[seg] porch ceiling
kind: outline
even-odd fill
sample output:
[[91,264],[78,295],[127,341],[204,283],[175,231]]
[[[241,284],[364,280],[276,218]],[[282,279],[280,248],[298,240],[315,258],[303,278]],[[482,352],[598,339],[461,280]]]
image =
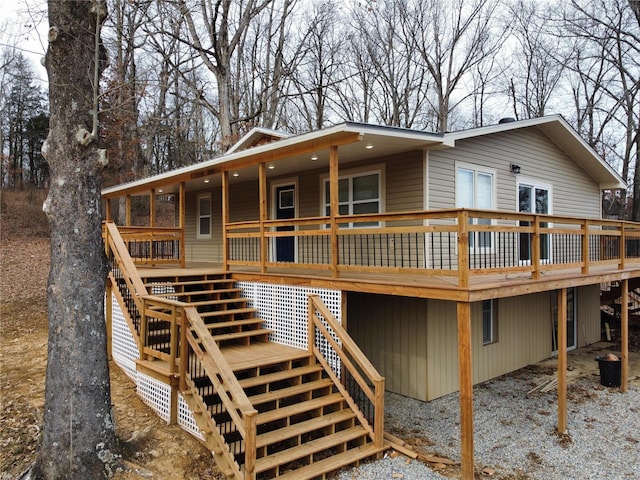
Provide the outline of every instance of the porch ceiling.
[[313,169],[324,168],[328,169],[329,161],[329,147],[338,145],[339,164],[343,165],[368,159],[372,160],[383,157],[418,150],[441,147],[447,143],[442,135],[396,128],[353,123],[349,122],[326,129],[283,139],[278,141],[221,156],[215,159],[192,165],[137,181],[105,189],[102,193],[104,198],[113,198],[128,195],[148,195],[153,188],[160,194],[177,193],[181,182],[185,182],[187,191],[200,190],[221,185],[222,171],[230,171],[229,180],[231,184],[254,180],[258,178],[259,164],[263,162],[267,164],[267,178],[287,176]]

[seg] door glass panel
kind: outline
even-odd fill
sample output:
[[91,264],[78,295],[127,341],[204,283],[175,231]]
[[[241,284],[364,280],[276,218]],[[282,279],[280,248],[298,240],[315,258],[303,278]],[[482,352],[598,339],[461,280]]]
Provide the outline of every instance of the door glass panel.
[[[548,200],[549,196],[549,193],[547,189],[537,188],[535,190],[536,213],[541,214],[548,214],[549,210]],[[550,247],[549,234],[540,234],[540,254],[541,260],[548,260],[550,257],[549,253]],[[548,222],[541,222],[541,227],[548,228]]]
[[[519,257],[520,261],[531,261],[531,233],[519,233]],[[525,185],[519,185],[519,211],[522,212],[527,213],[531,212],[531,194],[532,188]],[[529,226],[531,222],[520,221],[520,226]]]

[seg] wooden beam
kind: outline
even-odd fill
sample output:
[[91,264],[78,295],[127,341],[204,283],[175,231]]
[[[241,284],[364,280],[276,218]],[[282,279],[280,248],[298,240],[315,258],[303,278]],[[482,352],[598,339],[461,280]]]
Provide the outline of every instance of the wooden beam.
[[589,242],[589,219],[584,219],[582,227],[584,231],[582,238],[582,263],[583,261],[582,273],[586,275],[589,273],[589,259],[590,255]]
[[474,480],[474,449],[473,426],[473,392],[471,334],[471,304],[467,302],[457,302],[457,311],[458,345],[459,375],[460,405],[460,423],[461,463],[461,480]]
[[126,195],[125,200],[125,226],[131,226],[131,195]]
[[458,213],[457,219],[458,235],[458,286],[461,288],[467,288],[469,285],[469,234],[468,227],[469,215],[467,211],[463,210]]
[[227,271],[229,267],[227,230],[226,227],[229,222],[229,173],[225,171],[222,175],[222,209],[221,213],[222,221],[222,267],[225,272]]
[[337,235],[338,229],[336,218],[339,214],[339,183],[338,160],[338,146],[331,146],[329,159],[330,175],[330,211],[331,233],[331,258],[332,274],[334,278],[339,276],[338,268],[339,262],[338,239]]
[[557,297],[558,305],[558,373],[558,422],[557,429],[559,434],[565,434],[567,430],[567,379],[566,375],[567,369],[567,293],[566,289],[559,289]]
[[185,218],[186,214],[186,186],[185,182],[181,182],[179,189],[179,217],[178,221],[180,230],[180,264],[182,268],[186,268],[186,256],[185,233],[185,228],[186,222]]
[[629,306],[629,290],[628,279],[623,279],[621,286],[621,383],[620,390],[623,392],[627,392],[628,388],[629,368]]
[[260,229],[260,269],[261,273],[266,273],[267,254],[268,250],[267,245],[268,240],[265,236],[265,222],[267,219],[267,190],[266,169],[266,165],[263,161],[259,166],[259,207]]
[[149,216],[149,226],[151,227],[155,227],[156,225],[156,193],[155,189],[151,189],[149,200],[149,209],[150,207]]

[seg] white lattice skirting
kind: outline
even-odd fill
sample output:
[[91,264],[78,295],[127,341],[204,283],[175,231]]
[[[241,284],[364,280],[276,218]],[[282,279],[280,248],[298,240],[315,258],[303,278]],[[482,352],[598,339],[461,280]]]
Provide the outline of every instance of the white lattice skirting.
[[[263,319],[265,327],[274,331],[270,336],[271,341],[302,349],[307,349],[308,295],[318,295],[337,319],[341,322],[341,291],[335,290],[251,282],[238,282],[238,287],[242,289],[244,297],[250,299],[249,306],[258,309],[258,317]],[[137,384],[137,391],[143,401],[163,419],[169,423],[171,408],[171,387],[149,376],[137,371],[136,362],[139,358],[139,351],[116,297],[112,294],[112,354],[114,361]],[[201,434],[197,427],[191,411],[181,395],[178,395],[178,424],[188,432],[201,439]],[[340,364],[338,356],[333,353],[328,360],[336,372],[340,372]]]

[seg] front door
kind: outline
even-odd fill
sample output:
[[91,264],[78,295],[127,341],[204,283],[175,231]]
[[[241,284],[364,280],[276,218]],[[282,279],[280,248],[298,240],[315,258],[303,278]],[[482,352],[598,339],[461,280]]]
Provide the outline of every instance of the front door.
[[[296,199],[295,184],[291,184],[276,186],[274,195],[275,207],[275,215],[277,220],[288,219],[294,219],[296,216]],[[276,237],[275,242],[275,258],[277,262],[295,262],[295,236],[286,236],[284,237]],[[290,231],[294,230],[294,226],[287,226],[283,227],[277,227],[277,231]]]
[[[550,193],[549,188],[525,183],[521,183],[518,187],[518,204],[519,212],[542,214],[549,214]],[[526,264],[531,263],[532,248],[531,241],[532,237],[532,233],[521,233],[519,239],[519,259],[521,263]],[[540,259],[542,263],[550,261],[550,238],[549,234],[541,234],[539,242],[540,244]],[[521,221],[520,226],[529,226],[530,222]],[[542,222],[540,227],[547,227],[548,223]]]

